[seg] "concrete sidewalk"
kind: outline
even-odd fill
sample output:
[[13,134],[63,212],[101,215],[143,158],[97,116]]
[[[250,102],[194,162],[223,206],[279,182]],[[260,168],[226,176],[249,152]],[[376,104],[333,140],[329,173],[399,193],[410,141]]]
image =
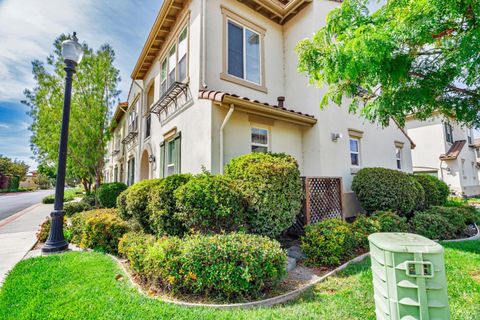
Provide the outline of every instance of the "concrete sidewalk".
[[8,272],[26,255],[36,242],[36,234],[40,225],[50,213],[53,208],[53,204],[36,204],[9,217],[0,221],[0,285],[2,284]]

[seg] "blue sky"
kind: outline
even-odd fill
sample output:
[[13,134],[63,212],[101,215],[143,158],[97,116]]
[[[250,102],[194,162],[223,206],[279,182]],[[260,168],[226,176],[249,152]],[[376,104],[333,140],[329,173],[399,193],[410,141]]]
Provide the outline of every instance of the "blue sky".
[[29,141],[30,133],[28,129],[31,121],[27,113],[28,108],[20,103],[23,98],[23,90],[34,86],[33,78],[31,74],[31,61],[35,59],[45,59],[52,49],[52,44],[56,37],[62,33],[77,32],[80,41],[85,41],[94,49],[105,43],[112,45],[116,53],[116,67],[120,69],[122,81],[120,85],[121,99],[125,99],[130,85],[130,74],[162,2],[161,0],[7,0],[0,0],[0,154],[25,161],[35,169],[35,161],[31,159],[32,155]]

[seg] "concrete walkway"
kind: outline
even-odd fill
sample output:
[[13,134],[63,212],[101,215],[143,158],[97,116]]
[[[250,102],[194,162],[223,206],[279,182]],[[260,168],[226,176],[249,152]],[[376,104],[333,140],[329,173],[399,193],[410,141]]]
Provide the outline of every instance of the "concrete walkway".
[[36,234],[40,225],[50,213],[53,208],[53,204],[36,204],[13,215],[0,221],[0,285],[2,284],[7,274],[28,252],[36,244]]

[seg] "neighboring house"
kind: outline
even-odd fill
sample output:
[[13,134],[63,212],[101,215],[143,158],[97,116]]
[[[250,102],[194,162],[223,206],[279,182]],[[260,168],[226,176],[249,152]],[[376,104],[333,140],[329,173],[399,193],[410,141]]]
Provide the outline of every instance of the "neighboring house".
[[458,124],[454,119],[446,119],[437,114],[433,117],[425,121],[418,120],[413,117],[408,117],[406,123],[408,134],[415,142],[417,147],[412,151],[413,171],[416,173],[425,173],[434,175],[446,182],[454,193],[460,196],[464,195],[469,196],[479,195],[480,191],[478,163],[478,149],[479,145],[475,145],[473,138],[473,129]]
[[362,167],[384,167],[412,172],[410,149],[415,145],[393,121],[387,129],[368,122],[357,115],[349,114],[346,106],[338,107],[333,105],[321,110],[319,104],[325,90],[309,85],[307,77],[297,72],[297,58],[295,47],[299,40],[309,37],[324,24],[327,13],[341,4],[331,1],[277,0],[191,0],[165,0],[156,19],[132,73],[132,83],[127,103],[119,106],[115,112],[115,122],[119,123],[113,133],[105,169],[106,181],[123,181],[129,184],[145,179],[162,177],[179,172],[199,173],[203,168],[214,173],[221,173],[225,164],[232,158],[251,152],[284,152],[296,157],[302,175],[341,177],[343,182],[343,207],[346,217],[356,214],[360,208],[350,186],[354,174]]

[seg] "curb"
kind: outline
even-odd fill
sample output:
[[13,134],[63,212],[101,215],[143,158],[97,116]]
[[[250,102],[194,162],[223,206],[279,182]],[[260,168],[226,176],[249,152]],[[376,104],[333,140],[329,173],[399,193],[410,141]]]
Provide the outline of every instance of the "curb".
[[42,203],[37,203],[10,216],[0,221],[0,228],[12,222],[30,211],[40,206],[41,204]]
[[262,300],[244,303],[224,304],[211,304],[191,303],[178,300],[172,300],[161,297],[153,298],[145,293],[141,287],[133,280],[130,273],[120,261],[118,257],[108,254],[121,268],[128,278],[131,284],[143,295],[149,298],[156,299],[166,303],[187,307],[205,307],[219,309],[251,308],[256,307],[271,306],[287,302],[296,298],[303,293],[317,284],[345,269],[349,264],[359,262],[363,260],[371,254],[367,252],[348,261],[342,265],[331,271],[321,277],[310,283],[309,283],[302,287],[278,296]]

